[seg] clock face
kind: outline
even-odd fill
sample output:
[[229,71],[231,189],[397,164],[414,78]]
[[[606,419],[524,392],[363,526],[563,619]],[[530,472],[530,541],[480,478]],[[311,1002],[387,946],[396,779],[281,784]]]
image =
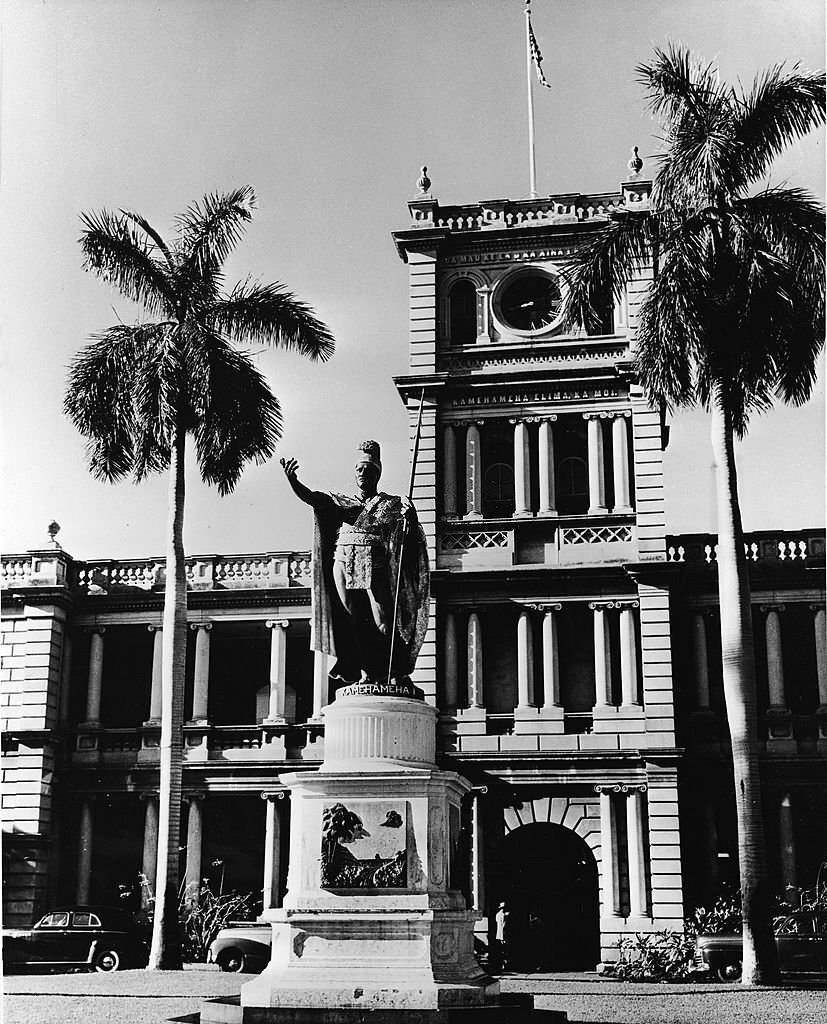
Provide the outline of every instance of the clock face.
[[506,285],[499,296],[498,309],[499,317],[506,326],[514,330],[527,333],[540,332],[548,329],[557,321],[562,304],[562,295],[557,277],[551,274],[537,271],[522,274]]

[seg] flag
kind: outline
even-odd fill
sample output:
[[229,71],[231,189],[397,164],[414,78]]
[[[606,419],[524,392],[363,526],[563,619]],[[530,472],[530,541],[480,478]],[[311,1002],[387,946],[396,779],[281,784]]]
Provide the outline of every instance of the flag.
[[531,22],[530,13],[528,15],[528,25],[529,43],[532,60],[534,64],[538,80],[543,87],[551,88],[550,84],[546,79],[541,66],[543,58],[536,39]]

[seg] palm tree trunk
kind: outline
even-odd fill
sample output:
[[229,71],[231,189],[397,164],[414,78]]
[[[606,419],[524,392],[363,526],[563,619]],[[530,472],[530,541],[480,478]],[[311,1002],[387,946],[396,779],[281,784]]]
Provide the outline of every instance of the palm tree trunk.
[[743,912],[743,983],[748,984],[767,984],[777,978],[777,959],[772,930],[770,897],[760,789],[755,667],[751,615],[750,590],[738,496],[732,419],[721,383],[714,387],[711,405],[711,438],[716,470],[718,525],[718,548],[717,555],[724,695],[731,740],[736,803],[739,865]]
[[162,673],[162,706],[160,747],[159,826],[153,931],[148,969],[180,969],[182,964],[178,906],[179,862],[183,746],[184,685],[186,644],[187,593],[183,538],[186,431],[179,418],[171,448],[169,476],[169,495],[165,593],[163,618]]

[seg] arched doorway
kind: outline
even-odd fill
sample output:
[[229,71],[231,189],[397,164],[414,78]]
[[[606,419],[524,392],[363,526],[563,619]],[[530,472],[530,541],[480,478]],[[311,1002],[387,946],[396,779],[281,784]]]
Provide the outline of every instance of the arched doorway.
[[600,959],[598,866],[589,847],[577,833],[563,826],[551,823],[533,823],[517,828],[502,840],[494,895],[498,904],[504,901],[508,915],[506,934],[506,956],[509,969],[521,971],[556,971],[593,970]]

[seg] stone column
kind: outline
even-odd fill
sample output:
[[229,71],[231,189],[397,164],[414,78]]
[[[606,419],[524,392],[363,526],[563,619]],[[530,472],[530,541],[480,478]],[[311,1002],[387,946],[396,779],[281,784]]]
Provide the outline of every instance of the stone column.
[[193,623],[190,628],[196,633],[194,676],[194,689],[192,719],[194,723],[204,724],[208,722],[209,677],[210,639],[211,623]]
[[630,489],[627,421],[625,414],[615,416],[612,421],[614,502],[614,513],[632,513]]
[[718,855],[719,846],[717,825],[714,804],[709,797],[702,805],[702,826],[703,832],[699,846],[701,850],[705,866],[705,879],[710,888],[714,888],[720,882],[720,869]]
[[695,701],[697,710],[709,711],[710,703],[708,655],[705,614],[696,611],[693,615],[692,631],[693,639],[693,659],[695,690]]
[[480,913],[483,911],[485,903],[484,842],[484,827],[482,797],[489,791],[486,786],[472,788],[471,794],[471,828],[472,832],[471,841],[471,883],[472,909]]
[[625,706],[639,705],[636,626],[633,608],[637,607],[638,602],[621,605],[619,616],[620,622],[620,660],[622,703]]
[[[158,842],[158,817],[159,811],[158,794],[143,792],[138,795],[145,803],[145,813],[142,864],[142,873],[148,881],[150,889],[154,889],[156,877]],[[146,907],[151,894],[145,884],[141,891],[141,901],[142,907]]]
[[312,716],[313,720],[320,720],[322,716],[322,709],[329,704],[329,662],[328,655],[319,651],[314,651],[313,698],[313,709]]
[[554,439],[553,423],[557,416],[540,418],[538,441],[539,497],[539,516],[552,517],[557,515],[556,502]]
[[606,514],[604,468],[604,453],[602,423],[599,417],[593,414],[587,414],[588,469],[589,501],[588,515]]
[[479,615],[476,611],[472,611],[469,615],[467,627],[467,681],[468,703],[469,707],[484,707],[483,698],[483,658],[481,625]]
[[261,793],[261,798],[266,801],[263,896],[263,912],[274,909],[281,905],[280,894],[280,855],[281,833],[281,816],[279,802],[285,795],[281,792],[276,793]]
[[608,624],[606,620],[605,606],[595,602],[590,602],[589,607],[593,612],[595,694],[595,707],[601,707],[610,705],[610,661],[608,655]]
[[601,857],[599,867],[601,894],[601,918],[619,917],[617,902],[617,888],[615,883],[616,861],[616,845],[613,820],[611,792],[607,787],[596,787],[599,794],[600,808]]
[[283,724],[285,720],[286,666],[286,637],[289,620],[267,620],[266,624],[271,633],[271,648],[269,680],[270,684],[270,697],[268,714],[266,724]]
[[524,609],[519,612],[517,626],[517,666],[518,708],[527,708],[534,705],[534,689],[533,640],[533,630],[530,612]]
[[73,646],[72,638],[67,624],[64,624],[63,647],[61,665],[60,698],[60,706],[59,715],[61,723],[66,723],[69,717],[70,697],[70,689]]
[[479,425],[475,422],[467,424],[466,443],[466,519],[482,519],[482,463],[481,440]]
[[456,615],[452,612],[447,612],[445,618],[443,649],[444,707],[452,709],[456,709],[458,705],[458,654],[456,628]]
[[630,917],[644,917],[648,913],[645,867],[645,852],[644,819],[642,802],[645,793],[633,787],[628,793],[626,799],[626,814],[629,878]]
[[148,720],[144,724],[148,726],[156,726],[160,724],[162,712],[162,656],[163,636],[162,627],[149,624],[147,628],[153,635],[153,653],[151,683],[150,704]]
[[201,888],[203,827],[202,809],[201,805],[205,795],[201,793],[194,793],[187,796],[188,808],[186,850],[185,885],[185,896],[190,901],[196,901]]
[[819,703],[820,707],[827,708],[827,627],[825,621],[825,607],[814,604],[809,606],[814,613],[814,627]]
[[560,688],[559,657],[557,633],[557,620],[556,615],[561,609],[561,604],[555,603],[543,606],[542,637],[543,663],[544,698],[544,708],[562,707]]
[[487,343],[491,342],[490,320],[490,300],[491,286],[484,285],[477,288],[480,331],[477,337],[477,343]]
[[769,704],[772,709],[786,709],[783,663],[781,637],[780,612],[784,610],[784,605],[762,605],[762,610],[766,611],[766,651],[768,674]]
[[514,517],[527,517],[532,515],[529,507],[530,501],[530,458],[528,424],[525,419],[512,419],[508,421],[514,426],[513,448],[514,460],[515,505]]
[[93,627],[90,631],[90,646],[85,726],[100,726],[101,689],[104,648],[103,636],[105,632],[105,627]]
[[94,796],[90,795],[83,798],[81,805],[79,837],[76,894],[76,902],[82,905],[89,904],[93,841],[93,814]]
[[796,861],[796,851],[794,831],[794,818],[791,797],[788,792],[782,797],[779,809],[779,830],[782,894],[786,894],[788,888],[795,888],[797,880]]
[[446,424],[443,429],[443,513],[446,518],[456,518],[457,512],[457,471],[456,448],[456,433],[454,425]]

